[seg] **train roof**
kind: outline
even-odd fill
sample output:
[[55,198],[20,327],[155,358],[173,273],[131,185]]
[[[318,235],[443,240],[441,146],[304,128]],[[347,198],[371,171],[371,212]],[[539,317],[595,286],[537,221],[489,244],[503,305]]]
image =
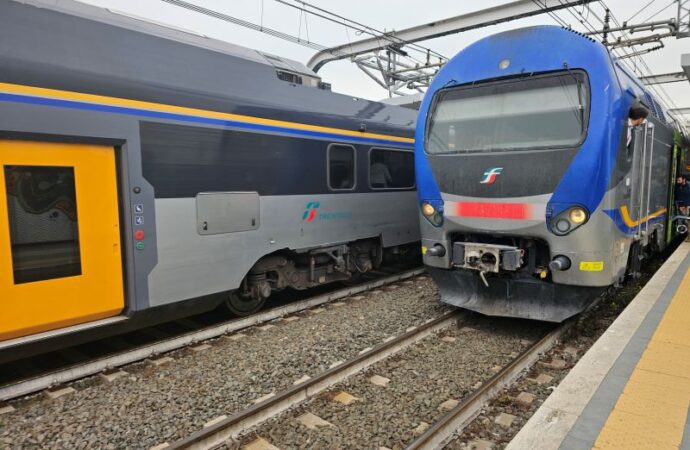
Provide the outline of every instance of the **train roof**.
[[214,39],[189,31],[178,29],[71,0],[0,0],[0,82],[20,84],[204,109],[344,128],[357,128],[361,122],[367,125],[367,131],[407,135],[411,135],[416,117],[414,112],[403,108],[330,92],[315,73],[299,62]]
[[[621,61],[614,57],[604,45],[589,36],[568,28],[551,25],[541,25],[520,28],[497,33],[483,38],[471,44],[460,52],[442,68],[432,86],[441,86],[447,84],[460,84],[505,77],[507,71],[510,76],[534,73],[543,70],[542,66],[554,67],[575,68],[580,66],[573,66],[572,61],[583,63],[581,68],[589,67],[594,68],[607,64],[616,70],[622,89],[629,89],[645,104],[649,107],[652,114],[662,122],[667,122],[665,111],[655,97],[636,75],[632,74]],[[491,54],[501,51],[515,55],[519,61],[514,63],[505,71],[498,66],[498,62],[486,57],[487,53]],[[465,63],[466,59],[472,59],[475,64],[469,65]],[[516,73],[515,64],[520,65],[520,71]]]
[[46,9],[119,27],[132,31],[138,32],[221,53],[226,55],[245,59],[269,66],[278,67],[321,80],[319,76],[305,65],[297,61],[285,58],[280,56],[262,52],[209,37],[191,30],[175,27],[171,25],[160,23],[150,19],[107,8],[103,8],[73,0],[12,0],[18,3]]

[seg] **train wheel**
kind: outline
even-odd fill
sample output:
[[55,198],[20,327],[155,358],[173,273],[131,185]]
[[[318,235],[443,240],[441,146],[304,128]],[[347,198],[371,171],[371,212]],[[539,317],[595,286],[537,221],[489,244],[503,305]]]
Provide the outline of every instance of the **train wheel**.
[[263,306],[265,304],[266,298],[261,298],[257,299],[252,296],[246,297],[239,295],[236,291],[227,295],[224,303],[226,308],[232,313],[238,316],[249,316],[259,311]]

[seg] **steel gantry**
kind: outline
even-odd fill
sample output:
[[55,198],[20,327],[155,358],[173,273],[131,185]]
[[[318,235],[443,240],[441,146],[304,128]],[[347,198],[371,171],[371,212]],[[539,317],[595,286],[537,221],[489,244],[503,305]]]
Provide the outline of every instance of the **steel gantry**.
[[523,18],[590,3],[594,0],[518,0],[510,3],[416,26],[371,37],[366,39],[321,50],[313,56],[306,65],[316,72],[329,62],[346,59],[350,60],[381,86],[388,90],[390,95],[399,94],[401,89],[406,88],[416,90],[426,87],[440,66],[446,63],[445,59],[428,55],[424,63],[409,63],[405,61],[407,45],[439,37]]
[[[587,4],[594,0],[518,0],[510,3],[420,25],[401,30],[384,33],[354,42],[319,50],[306,65],[316,72],[329,62],[346,59],[354,63],[373,80],[389,92],[389,96],[402,95],[403,88],[422,91],[447,59],[436,55],[426,54],[426,61],[410,61],[405,47],[418,42],[523,18]],[[662,40],[671,37],[681,38],[690,36],[690,0],[676,0],[678,8],[677,16],[668,20],[635,24],[624,23],[612,28],[608,23],[608,8],[606,21],[603,31],[591,30],[586,34],[602,36],[603,43],[612,49],[624,47],[644,46],[639,50],[627,53],[620,59],[635,57],[664,47]],[[647,84],[658,84],[684,80],[681,74],[666,74],[648,77]],[[609,35],[614,32],[622,32],[630,37],[609,40]],[[641,36],[643,32],[652,33]]]
[[640,80],[647,85],[651,85],[664,84],[688,81],[688,77],[685,72],[675,72],[677,73],[672,73],[655,75],[640,77]]

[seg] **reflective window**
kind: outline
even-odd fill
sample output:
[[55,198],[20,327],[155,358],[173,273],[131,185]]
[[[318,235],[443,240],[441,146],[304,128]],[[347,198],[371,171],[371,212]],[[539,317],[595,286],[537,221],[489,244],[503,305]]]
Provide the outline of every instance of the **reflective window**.
[[544,76],[449,89],[438,92],[427,135],[427,152],[432,154],[502,150],[569,147],[578,145],[584,137],[589,104],[589,97],[585,74],[571,71],[567,74]]
[[369,184],[372,189],[398,189],[413,188],[415,184],[414,169],[414,153],[407,151],[403,151],[383,149],[371,149],[369,156]]
[[80,275],[81,267],[74,171],[72,167],[26,166],[4,166],[5,186],[6,191],[14,278],[16,284]]
[[350,190],[354,188],[355,184],[355,151],[354,147],[345,145],[338,145],[334,144],[328,147],[328,181],[330,189],[335,190]]

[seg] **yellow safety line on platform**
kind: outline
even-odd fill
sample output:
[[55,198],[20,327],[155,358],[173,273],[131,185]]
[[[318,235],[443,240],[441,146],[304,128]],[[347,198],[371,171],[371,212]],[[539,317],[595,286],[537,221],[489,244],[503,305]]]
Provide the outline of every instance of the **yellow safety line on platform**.
[[613,410],[609,416],[595,443],[594,448],[600,450],[622,449],[651,450],[678,449],[681,443],[690,404],[690,270],[685,275],[680,285],[626,385]]

